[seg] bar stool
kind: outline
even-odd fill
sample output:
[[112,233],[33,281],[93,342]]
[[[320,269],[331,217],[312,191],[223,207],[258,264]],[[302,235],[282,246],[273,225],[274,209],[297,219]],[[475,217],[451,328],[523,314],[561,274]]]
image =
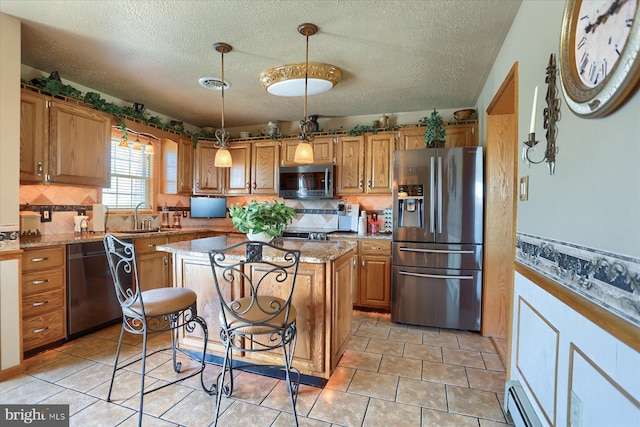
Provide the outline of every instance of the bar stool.
[[[248,352],[259,352],[282,348],[284,365],[279,367],[283,371],[291,402],[294,420],[297,427],[296,403],[300,377],[299,371],[291,366],[296,343],[296,308],[291,304],[301,251],[283,249],[271,244],[262,242],[243,242],[224,249],[208,251],[217,294],[221,308],[219,316],[221,331],[220,336],[225,348],[225,354],[222,364],[222,371],[219,375],[215,384],[207,391],[211,394],[216,394],[215,418],[213,426],[217,426],[221,396],[231,397],[233,390],[233,369],[246,369],[233,366],[233,350]],[[233,298],[230,289],[240,290],[241,298]]]
[[[197,315],[197,300],[196,293],[189,289],[181,288],[163,288],[140,291],[138,273],[134,245],[120,240],[111,234],[107,234],[103,240],[116,293],[122,309],[123,318],[120,336],[107,398],[109,403],[116,371],[142,360],[138,426],[142,425],[143,405],[144,395],[158,390],[199,374],[201,383],[204,388],[203,375],[208,334],[208,328],[203,318]],[[176,348],[178,330],[183,327],[190,332],[195,330],[196,324],[202,328],[204,337],[202,359],[197,370],[174,381],[144,392],[145,370],[147,357],[170,348],[172,352],[174,372],[180,373],[182,367],[176,356],[178,351],[183,352]],[[143,336],[142,356],[119,367],[118,362],[125,332]],[[163,333],[171,330],[171,347],[159,349],[147,354],[147,338],[149,334]]]

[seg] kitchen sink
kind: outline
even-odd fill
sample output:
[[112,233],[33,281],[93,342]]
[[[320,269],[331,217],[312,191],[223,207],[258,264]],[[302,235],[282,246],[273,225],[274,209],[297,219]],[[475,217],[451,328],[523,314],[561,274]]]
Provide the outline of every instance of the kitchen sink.
[[154,232],[165,231],[169,231],[167,230],[163,230],[159,228],[154,228],[152,229],[135,229],[114,231],[114,233],[129,234],[152,233]]

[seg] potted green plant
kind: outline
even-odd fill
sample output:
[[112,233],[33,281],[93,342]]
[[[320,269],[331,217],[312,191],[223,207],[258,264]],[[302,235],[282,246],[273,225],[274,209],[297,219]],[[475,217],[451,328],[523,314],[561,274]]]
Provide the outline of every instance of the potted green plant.
[[248,205],[241,206],[237,202],[235,206],[229,206],[229,211],[233,226],[241,232],[246,233],[249,240],[269,241],[276,237],[281,235],[285,228],[296,216],[295,210],[275,200],[272,204],[266,201],[262,202],[252,201]]
[[434,109],[429,118],[423,118],[421,122],[426,123],[425,138],[425,145],[429,148],[439,148],[444,147],[446,134],[446,130],[444,126],[444,122],[442,118],[435,109]]

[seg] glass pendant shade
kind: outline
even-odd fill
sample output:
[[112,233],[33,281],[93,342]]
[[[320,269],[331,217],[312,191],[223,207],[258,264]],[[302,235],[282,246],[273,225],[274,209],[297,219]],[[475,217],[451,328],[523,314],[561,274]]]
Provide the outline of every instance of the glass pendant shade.
[[232,161],[230,152],[226,148],[222,148],[218,150],[217,151],[214,160],[214,166],[217,167],[231,167],[232,165]]
[[313,154],[313,149],[310,143],[304,141],[298,143],[295,153],[294,158],[294,163],[313,163],[314,159]]
[[145,147],[145,153],[150,155],[153,154],[154,154],[154,149],[153,145],[150,140]]

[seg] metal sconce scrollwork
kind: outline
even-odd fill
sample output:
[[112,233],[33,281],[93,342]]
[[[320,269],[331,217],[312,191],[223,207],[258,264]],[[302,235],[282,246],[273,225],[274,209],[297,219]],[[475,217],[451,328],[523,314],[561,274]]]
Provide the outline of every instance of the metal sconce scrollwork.
[[523,160],[529,163],[539,164],[544,161],[548,162],[550,174],[553,175],[555,171],[555,157],[558,151],[556,144],[557,129],[556,122],[560,121],[560,100],[557,96],[557,91],[556,80],[557,70],[555,54],[551,54],[547,68],[545,82],[547,86],[546,98],[547,106],[544,110],[544,126],[546,133],[547,144],[544,157],[539,161],[532,161],[529,156],[530,151],[540,142],[535,139],[535,117],[537,97],[537,86],[534,96],[534,101],[531,126],[528,140],[524,141],[525,147],[523,147]]

